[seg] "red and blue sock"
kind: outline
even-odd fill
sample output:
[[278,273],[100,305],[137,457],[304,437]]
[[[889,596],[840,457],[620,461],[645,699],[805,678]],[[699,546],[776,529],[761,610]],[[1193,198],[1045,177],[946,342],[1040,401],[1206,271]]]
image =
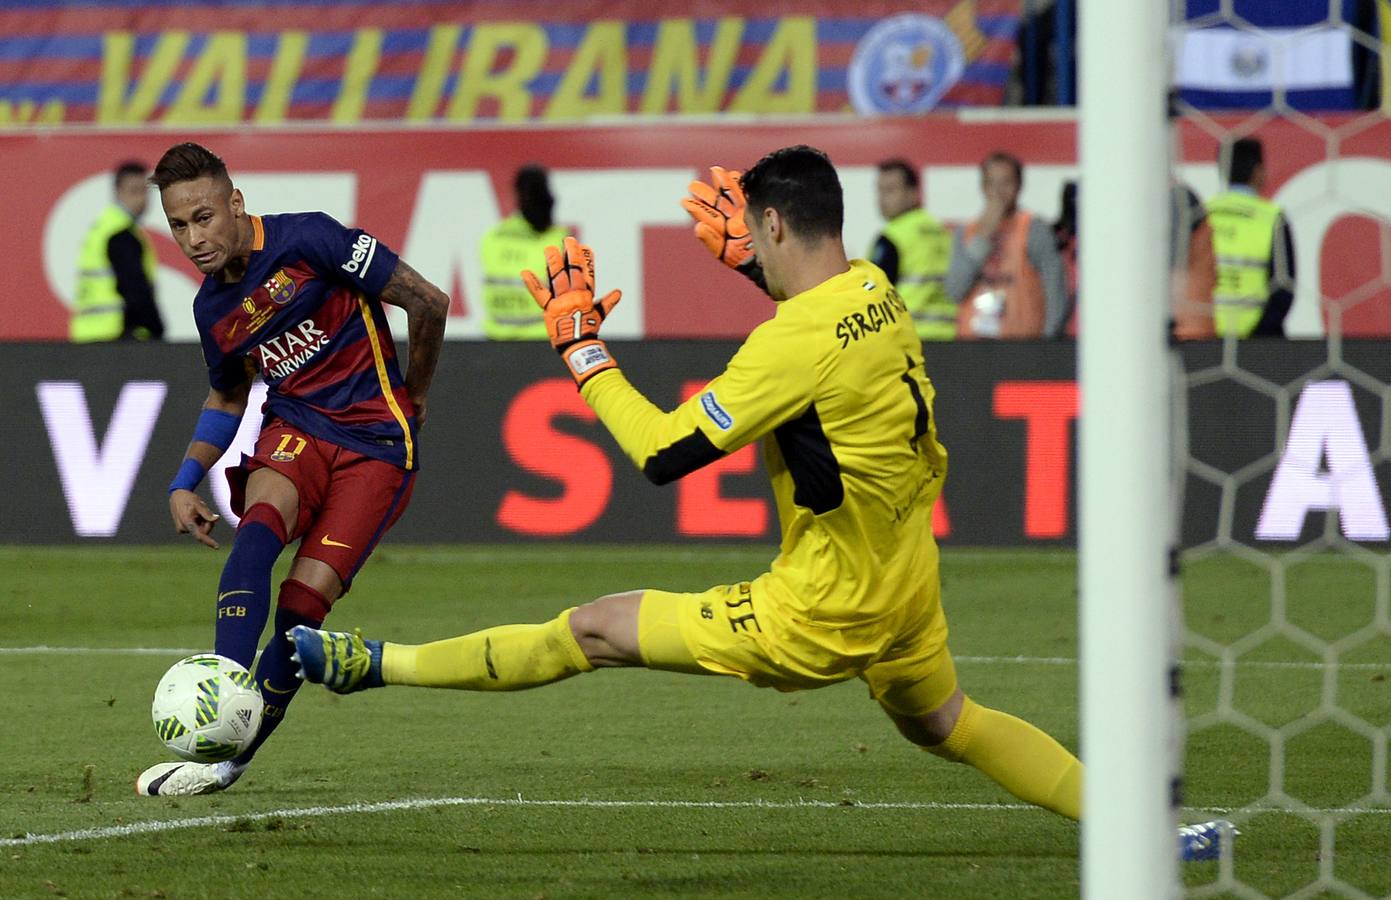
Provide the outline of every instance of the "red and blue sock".
[[290,659],[295,645],[284,635],[297,624],[319,629],[332,604],[323,594],[306,584],[294,579],[288,579],[281,584],[273,631],[261,655],[254,675],[264,703],[261,725],[252,744],[234,761],[238,764],[246,764],[280,724],[286,710],[302,683],[297,674],[298,664]]
[[219,583],[215,627],[215,652],[232,659],[250,670],[261,633],[269,616],[272,568],[287,542],[287,534],[279,511],[269,503],[257,503],[247,510],[240,523]]

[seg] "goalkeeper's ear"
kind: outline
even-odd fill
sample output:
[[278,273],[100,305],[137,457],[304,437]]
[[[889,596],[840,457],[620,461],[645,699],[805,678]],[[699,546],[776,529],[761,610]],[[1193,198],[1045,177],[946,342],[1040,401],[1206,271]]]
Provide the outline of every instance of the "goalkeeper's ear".
[[750,209],[747,222],[751,235],[756,231],[761,231],[769,241],[776,243],[781,241],[787,235],[786,220],[777,208],[769,206],[759,210]]

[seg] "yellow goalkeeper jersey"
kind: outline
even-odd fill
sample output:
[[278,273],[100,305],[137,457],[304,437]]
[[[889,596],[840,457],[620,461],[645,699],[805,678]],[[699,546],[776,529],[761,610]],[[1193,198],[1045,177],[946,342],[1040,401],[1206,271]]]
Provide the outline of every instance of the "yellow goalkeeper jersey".
[[934,390],[924,371],[923,349],[905,305],[880,268],[856,259],[847,271],[778,304],[775,316],[752,332],[719,376],[674,410],[663,414],[615,370],[597,375],[583,386],[583,395],[624,450],[652,481],[665,483],[760,439],[776,500],[782,537],[779,554],[761,583],[771,601],[799,620],[824,627],[868,623],[892,614],[922,590],[924,578],[937,576],[930,513],[946,474],[946,450],[937,440],[932,408]]

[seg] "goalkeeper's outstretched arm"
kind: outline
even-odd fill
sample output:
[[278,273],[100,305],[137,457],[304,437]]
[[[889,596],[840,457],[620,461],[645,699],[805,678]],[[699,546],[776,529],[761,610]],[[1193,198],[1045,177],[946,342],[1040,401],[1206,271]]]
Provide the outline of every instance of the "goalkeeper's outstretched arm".
[[772,432],[777,426],[805,412],[811,402],[815,383],[813,355],[775,320],[768,321],[753,331],[720,375],[668,413],[661,410],[636,389],[616,367],[584,384],[581,394],[635,465],[654,483],[666,484],[717,460]]

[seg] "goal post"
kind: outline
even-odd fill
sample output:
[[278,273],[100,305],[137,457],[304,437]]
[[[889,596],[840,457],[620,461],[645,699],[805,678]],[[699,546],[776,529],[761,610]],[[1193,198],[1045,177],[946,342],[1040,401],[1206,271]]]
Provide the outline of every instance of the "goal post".
[[1170,691],[1171,654],[1169,362],[1167,356],[1169,161],[1166,117],[1168,8],[1158,0],[1119,4],[1110,0],[1082,0],[1079,11],[1080,123],[1080,279],[1079,378],[1081,393],[1079,444],[1080,536],[1081,746],[1086,769],[1082,831],[1082,888],[1084,897],[1145,899],[1173,897],[1179,891],[1171,777],[1175,742]]

